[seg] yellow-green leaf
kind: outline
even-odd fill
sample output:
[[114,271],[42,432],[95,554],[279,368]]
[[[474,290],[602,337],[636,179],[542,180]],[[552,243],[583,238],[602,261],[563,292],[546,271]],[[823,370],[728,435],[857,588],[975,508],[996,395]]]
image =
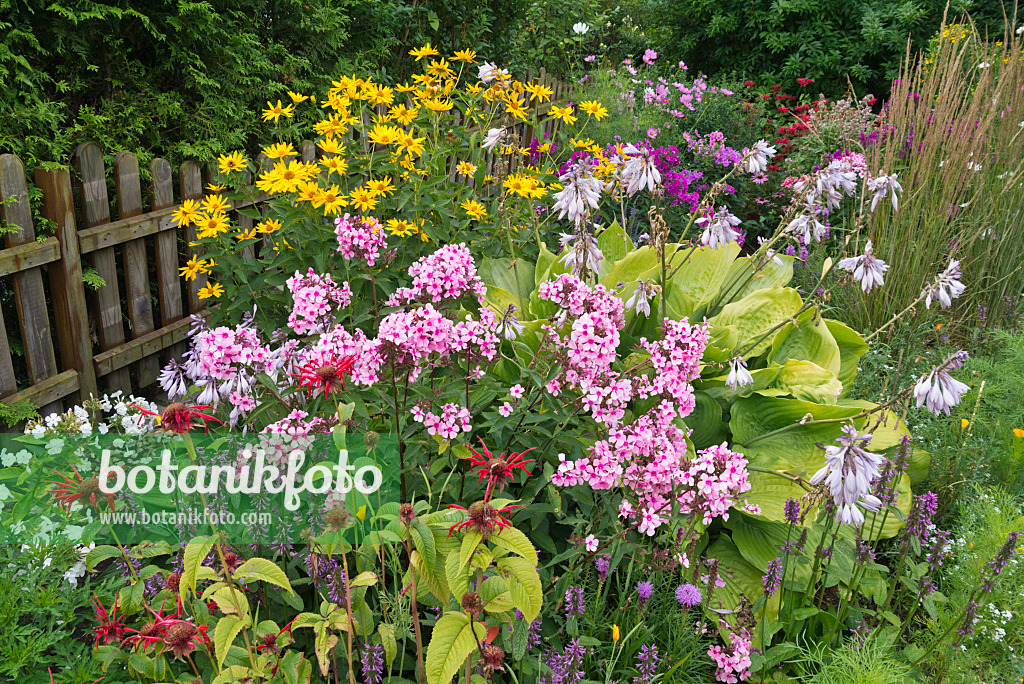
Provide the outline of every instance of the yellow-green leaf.
[[431,640],[428,646],[425,665],[428,684],[450,684],[451,680],[459,671],[468,657],[476,648],[477,644],[486,637],[486,629],[482,623],[472,623],[467,616],[460,612],[450,612],[442,616],[433,629]]
[[264,558],[254,557],[246,561],[234,572],[233,576],[236,581],[244,579],[249,580],[254,579],[274,584],[292,593],[292,589],[286,574],[276,563]]
[[231,645],[239,632],[246,627],[246,621],[234,615],[226,615],[219,620],[216,627],[213,640],[217,659],[218,669],[222,667],[225,658]]

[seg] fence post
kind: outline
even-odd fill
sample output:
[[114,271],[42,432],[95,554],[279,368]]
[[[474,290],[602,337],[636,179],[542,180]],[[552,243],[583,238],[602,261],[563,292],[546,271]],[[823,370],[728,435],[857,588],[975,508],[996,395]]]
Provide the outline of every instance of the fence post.
[[[198,164],[192,161],[184,161],[179,168],[179,178],[181,200],[192,199],[201,200],[203,196],[203,187],[201,170]],[[187,292],[190,314],[195,314],[205,308],[205,304],[198,296],[198,291],[207,285],[206,275],[198,274],[196,279],[188,282]],[[184,237],[187,249],[186,253],[190,259],[192,254],[198,254],[198,250],[190,245],[197,239],[197,231],[194,225],[190,224],[184,228]]]
[[[161,321],[161,326],[166,326],[181,319],[183,315],[182,287],[179,272],[178,230],[162,230],[155,235],[156,263]],[[152,207],[154,211],[171,207],[174,203],[172,172],[170,164],[164,159],[156,158],[151,161],[149,168],[152,180]],[[169,348],[169,354],[175,358],[180,357],[185,351],[185,344],[178,343]]]
[[[93,252],[89,255],[92,266],[105,283],[93,295],[101,350],[106,351],[120,345],[125,341],[121,302],[115,252],[113,247],[104,247]],[[90,228],[110,222],[108,196],[102,151],[96,142],[80,143],[73,155],[74,163],[79,177],[82,212],[86,227]],[[104,376],[106,386],[110,391],[121,390],[127,397],[132,391],[129,368],[121,368]]]
[[[12,274],[14,292],[30,383],[34,385],[56,375],[57,371],[40,268],[36,267]],[[7,233],[6,243],[9,248],[31,242],[35,239],[24,166],[15,155],[0,155],[0,198],[7,200],[14,197],[14,201],[0,205],[0,219],[10,227],[20,227],[20,230]],[[61,401],[56,401],[39,408],[41,415],[62,410]]]
[[[145,237],[124,242],[123,251],[128,315],[131,326],[132,337],[136,338],[155,330],[152,306],[150,295],[147,247]],[[119,220],[143,214],[142,194],[137,156],[132,153],[123,151],[117,154],[114,164],[115,183]],[[151,355],[139,360],[135,365],[139,388],[146,387],[156,381],[159,370],[158,358]]]
[[79,376],[79,396],[82,401],[98,392],[88,325],[88,319],[70,176],[67,170],[49,171],[37,166],[34,172],[35,183],[43,192],[42,215],[56,225],[56,237],[59,243],[60,259],[48,265],[59,351],[63,367],[76,369]]

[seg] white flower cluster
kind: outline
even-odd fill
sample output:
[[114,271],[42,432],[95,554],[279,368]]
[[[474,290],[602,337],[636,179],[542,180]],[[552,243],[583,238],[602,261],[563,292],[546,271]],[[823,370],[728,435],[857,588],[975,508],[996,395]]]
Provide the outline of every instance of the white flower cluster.
[[96,399],[92,397],[82,405],[77,405],[62,413],[53,413],[27,424],[26,433],[38,438],[57,435],[79,434],[88,437],[94,433],[102,435],[110,432],[132,434],[152,433],[157,427],[155,417],[144,415],[140,410],[156,411],[157,405],[143,398],[130,395],[126,397],[119,390]]
[[567,217],[579,227],[589,215],[591,209],[598,209],[603,183],[594,176],[592,167],[585,161],[579,161],[574,164],[563,174],[559,177],[559,181],[563,184],[563,188],[552,196],[556,199],[551,209],[559,211],[559,218]]

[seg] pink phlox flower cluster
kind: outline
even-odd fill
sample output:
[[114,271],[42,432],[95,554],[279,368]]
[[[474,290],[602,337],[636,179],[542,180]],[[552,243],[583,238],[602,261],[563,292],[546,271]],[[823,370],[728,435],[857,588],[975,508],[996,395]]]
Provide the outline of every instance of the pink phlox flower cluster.
[[708,524],[716,517],[720,516],[727,521],[729,517],[729,509],[738,504],[739,496],[751,489],[746,466],[747,462],[743,455],[731,451],[724,442],[720,445],[712,446],[698,452],[696,459],[688,465],[681,479],[682,484],[688,487],[678,496],[682,513],[703,514],[703,524]]
[[[752,645],[751,637],[747,629],[742,629],[739,634],[730,631],[730,643],[727,649],[716,644],[708,650],[708,656],[714,660],[717,668],[715,673],[717,681],[732,684],[747,679],[750,675],[751,660],[750,656]],[[728,625],[723,620],[723,629],[729,629]]]
[[649,360],[654,373],[638,378],[637,393],[643,398],[659,396],[673,400],[681,416],[689,415],[693,410],[695,403],[691,382],[700,376],[700,362],[709,338],[709,325],[705,322],[691,325],[687,320],[666,321],[661,340],[650,341],[641,337],[639,345],[650,354]]
[[742,161],[744,156],[740,151],[726,145],[724,133],[717,131],[704,135],[695,130],[693,134],[685,131],[681,134],[687,144],[690,151],[698,155],[711,157],[715,164],[727,167],[734,166]]
[[468,432],[472,430],[470,410],[457,404],[450,403],[444,405],[440,416],[417,407],[411,411],[415,421],[423,424],[430,435],[438,435],[447,440],[455,439],[462,432]]
[[421,371],[432,362],[439,362],[451,354],[459,354],[472,367],[495,359],[500,341],[498,336],[499,324],[496,314],[488,308],[482,308],[478,319],[468,317],[461,321],[454,322],[435,309],[431,303],[423,307],[410,310],[393,312],[382,320],[378,330],[377,351],[383,359],[411,369],[410,381],[415,380]]
[[351,303],[351,292],[347,282],[342,282],[340,286],[335,282],[330,274],[318,275],[309,267],[308,274],[302,275],[297,270],[293,277],[288,279],[287,286],[293,297],[293,308],[288,320],[288,325],[299,335],[322,331],[329,322],[329,318],[334,304],[343,309]]
[[591,288],[573,274],[565,273],[552,280],[541,284],[538,289],[538,296],[542,299],[555,303],[564,311],[563,316],[576,318],[588,313],[599,313],[608,318],[615,329],[620,329],[625,325],[623,301],[601,284]]
[[470,367],[480,364],[484,361],[493,361],[497,355],[500,339],[497,333],[500,328],[498,318],[495,312],[487,306],[480,309],[479,320],[469,317],[454,324],[451,335],[450,347],[451,351],[460,355]]
[[465,294],[473,294],[482,305],[487,287],[479,276],[470,251],[464,243],[443,246],[433,253],[418,260],[407,270],[413,280],[412,286],[400,288],[388,299],[388,306],[398,306],[414,302],[424,303],[429,302],[437,303],[457,299]]
[[626,408],[633,395],[633,385],[632,381],[615,372],[610,372],[581,382],[579,388],[582,393],[583,406],[588,410],[595,421],[611,426],[617,426],[623,417]]
[[321,335],[313,343],[296,353],[293,358],[295,368],[310,365],[327,365],[332,359],[350,356],[356,357],[353,365],[346,375],[346,380],[356,385],[371,386],[379,381],[379,373],[383,364],[376,341],[367,338],[361,330],[350,331],[339,325]]
[[358,259],[365,260],[368,266],[373,267],[386,245],[386,239],[382,227],[378,221],[371,217],[352,217],[347,213],[335,219],[335,229],[338,245],[338,250],[346,260]]
[[[289,455],[296,450],[306,453],[312,447],[316,435],[329,434],[333,427],[332,421],[319,416],[311,418],[306,411],[296,409],[282,419],[268,425],[262,430],[257,449],[263,449],[266,463],[282,468],[287,465]],[[238,458],[237,464],[239,468],[257,457],[250,451],[243,451]]]

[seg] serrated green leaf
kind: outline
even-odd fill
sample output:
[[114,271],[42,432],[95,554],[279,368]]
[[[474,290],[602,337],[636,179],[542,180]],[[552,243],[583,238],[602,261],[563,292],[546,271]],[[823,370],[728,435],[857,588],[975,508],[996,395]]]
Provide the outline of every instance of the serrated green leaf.
[[286,574],[276,563],[264,558],[256,557],[247,560],[235,570],[232,576],[236,581],[247,580],[259,580],[279,586],[289,592],[293,591]]
[[451,680],[459,671],[469,656],[486,636],[486,629],[483,624],[471,622],[468,616],[460,612],[447,612],[434,626],[426,657],[425,667],[428,684],[450,684]]

